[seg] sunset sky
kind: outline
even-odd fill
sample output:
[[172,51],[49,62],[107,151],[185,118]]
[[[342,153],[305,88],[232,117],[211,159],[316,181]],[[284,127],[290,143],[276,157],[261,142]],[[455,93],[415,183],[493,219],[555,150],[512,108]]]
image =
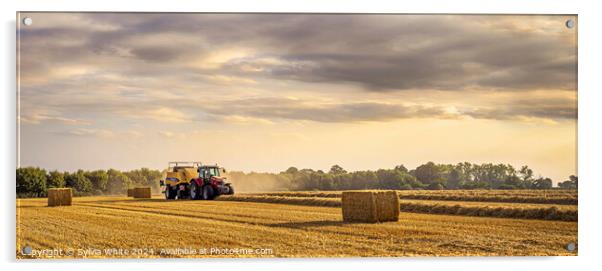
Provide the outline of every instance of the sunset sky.
[[170,160],[196,160],[219,164],[231,170],[278,172],[291,166],[326,170],[335,163],[348,170],[391,168],[401,163],[410,169],[428,161],[439,163],[486,162],[528,165],[538,174],[560,181],[576,173],[577,87],[577,30],[565,27],[565,21],[576,17],[560,16],[366,15],[249,14],[20,13],[20,18],[31,17],[34,25],[18,27],[19,81],[20,165],[62,170],[101,169],[165,168]]

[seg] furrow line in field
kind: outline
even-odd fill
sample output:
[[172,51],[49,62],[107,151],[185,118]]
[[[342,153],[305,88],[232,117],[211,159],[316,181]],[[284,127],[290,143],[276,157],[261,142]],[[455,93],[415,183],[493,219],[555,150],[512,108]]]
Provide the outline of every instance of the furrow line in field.
[[[231,214],[226,213],[222,215],[211,214],[207,215],[200,213],[191,214],[173,211],[165,211],[149,210],[145,208],[139,209],[136,207],[114,207],[98,204],[80,203],[79,205],[90,207],[133,212],[167,216],[179,218],[183,217],[188,218],[222,222],[223,223],[237,223],[252,226],[256,226],[265,227],[264,231],[272,231],[270,229],[280,229],[285,232],[293,230],[304,232],[318,231],[321,233],[329,233],[339,235],[345,235],[351,237],[372,237],[368,234],[362,234],[350,229],[348,231],[332,230],[327,229],[328,226],[340,226],[344,224],[341,220],[325,220],[323,219],[306,222],[286,220],[263,217],[246,216],[245,218],[254,220],[235,219],[241,218],[240,214]],[[273,221],[265,221],[270,218]]]
[[[456,204],[429,203],[426,201],[422,203],[414,202],[402,202],[400,204],[401,211],[406,212],[434,214],[460,215],[486,217],[512,218],[531,219],[555,220],[570,221],[577,221],[578,217],[577,210],[561,209],[554,206],[544,208],[535,206],[513,207],[505,207],[475,206]],[[305,205],[314,206],[321,206],[340,207],[341,203],[339,198],[314,198],[292,197],[270,196],[260,196],[243,195],[239,196],[230,196],[218,198],[219,200],[228,201],[241,201]]]
[[[451,192],[421,191],[398,191],[399,197],[401,199],[431,200],[446,201],[460,201],[483,202],[523,203],[542,204],[578,205],[578,200],[576,194],[566,193],[552,192],[548,194],[536,194],[532,192],[521,194],[518,192],[511,194],[495,191],[476,191],[478,192],[471,191],[467,192],[463,190],[459,190]],[[341,192],[311,192],[281,192],[251,193],[246,195],[255,196],[275,196],[290,197],[313,198],[341,198]]]

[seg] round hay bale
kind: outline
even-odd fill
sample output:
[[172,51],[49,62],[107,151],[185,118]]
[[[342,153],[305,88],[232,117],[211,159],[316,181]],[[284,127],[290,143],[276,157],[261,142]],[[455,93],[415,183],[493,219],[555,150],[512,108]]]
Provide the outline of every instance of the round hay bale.
[[342,206],[343,220],[346,222],[363,222],[374,223],[378,222],[378,216],[375,198],[374,193],[369,191],[346,191],[342,193]]

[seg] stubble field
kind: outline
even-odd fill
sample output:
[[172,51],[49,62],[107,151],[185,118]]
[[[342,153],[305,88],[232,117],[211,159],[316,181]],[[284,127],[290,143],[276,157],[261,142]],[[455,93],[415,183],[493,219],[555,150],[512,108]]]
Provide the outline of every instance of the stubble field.
[[[337,196],[308,196],[311,192],[303,192],[298,195],[253,194],[222,197],[216,201],[165,201],[159,194],[151,199],[135,199],[123,197],[88,197],[74,198],[73,206],[46,207],[46,199],[17,199],[17,258],[86,258],[109,257],[143,258],[166,257],[336,257],[379,256],[474,256],[525,255],[576,255],[577,251],[567,251],[566,244],[577,243],[577,221],[554,216],[534,219],[508,217],[499,218],[496,212],[525,208],[553,209],[559,212],[577,212],[577,206],[569,204],[542,204],[501,202],[493,203],[469,201],[463,202],[440,200],[401,200],[402,211],[399,221],[376,224],[343,223]],[[467,208],[489,208],[490,212],[461,213]],[[436,212],[427,210],[443,210],[441,206],[453,207],[454,213]],[[404,204],[420,204],[420,208],[404,210]],[[22,254],[22,247],[31,247],[33,251],[27,255]],[[512,215],[520,215],[519,211],[508,211]]]

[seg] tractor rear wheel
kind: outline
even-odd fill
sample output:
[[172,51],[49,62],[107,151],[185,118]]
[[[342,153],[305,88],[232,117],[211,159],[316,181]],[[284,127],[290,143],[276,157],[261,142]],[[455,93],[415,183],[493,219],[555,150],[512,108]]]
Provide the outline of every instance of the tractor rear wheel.
[[165,189],[165,199],[168,200],[175,199],[176,195],[175,191],[168,185]]
[[190,198],[193,200],[197,200],[201,198],[202,191],[196,181],[193,180],[190,185]]
[[215,195],[213,187],[210,185],[204,185],[202,189],[202,194],[201,196],[203,200],[211,200],[213,199]]

